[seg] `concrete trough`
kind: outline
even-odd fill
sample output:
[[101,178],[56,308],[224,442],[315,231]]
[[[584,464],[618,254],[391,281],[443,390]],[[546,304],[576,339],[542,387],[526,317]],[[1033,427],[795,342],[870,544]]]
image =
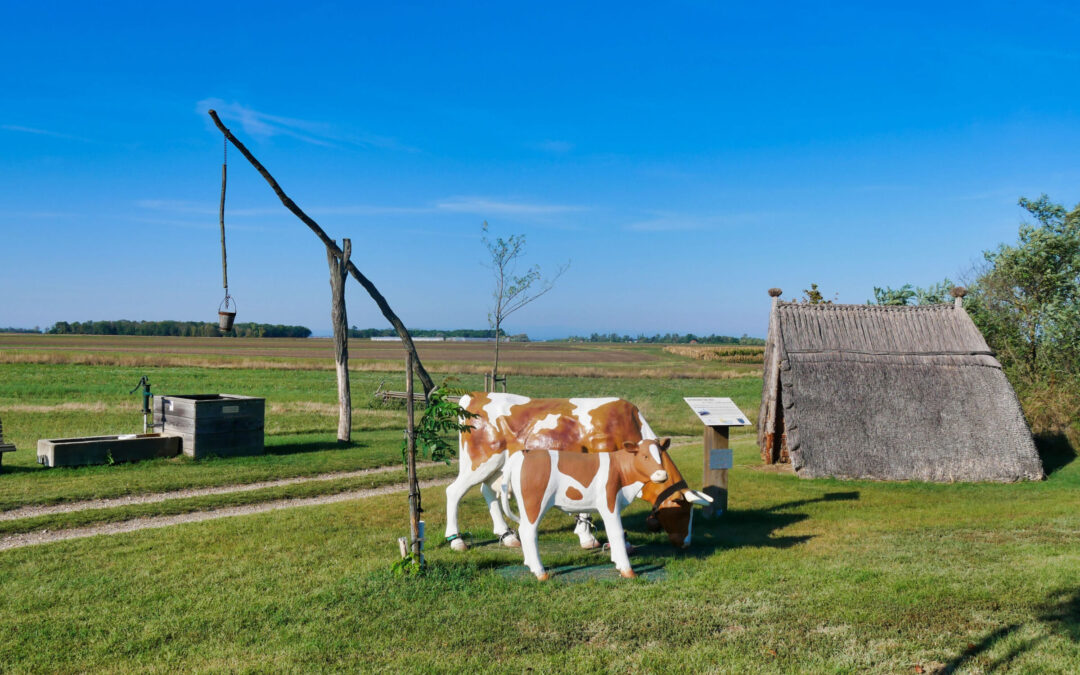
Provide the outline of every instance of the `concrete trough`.
[[181,437],[155,433],[54,439],[40,439],[37,445],[37,462],[46,467],[63,467],[117,463],[176,456],[181,452]]
[[183,440],[182,449],[187,456],[198,458],[213,455],[221,457],[264,455],[264,421],[265,399],[261,398],[228,394],[191,394],[187,395],[166,395],[158,397],[154,406],[155,428],[160,428],[163,433],[180,436]]

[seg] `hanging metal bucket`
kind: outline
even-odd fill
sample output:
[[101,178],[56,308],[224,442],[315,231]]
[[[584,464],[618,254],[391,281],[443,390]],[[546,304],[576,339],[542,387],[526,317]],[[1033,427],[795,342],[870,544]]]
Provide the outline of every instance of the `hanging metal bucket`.
[[[219,331],[226,332],[232,330],[236,313],[236,308],[235,301],[229,296],[227,296],[219,307],[218,316],[219,314]],[[230,303],[233,311],[229,311],[230,307]]]

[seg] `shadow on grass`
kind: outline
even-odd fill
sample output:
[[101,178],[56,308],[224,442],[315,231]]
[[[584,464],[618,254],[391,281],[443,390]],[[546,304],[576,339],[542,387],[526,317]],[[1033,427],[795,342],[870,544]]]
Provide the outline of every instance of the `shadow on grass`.
[[[1074,642],[1080,642],[1080,590],[1071,589],[1067,590],[1063,589],[1053,592],[1044,604],[1037,619],[1047,625],[1051,632],[1062,634]],[[939,672],[948,674],[956,672],[1023,627],[1023,624],[1014,623],[995,630],[976,643],[971,644]],[[1008,669],[1011,663],[1020,655],[1036,647],[1047,639],[1046,635],[1020,642],[1001,656],[988,662],[980,658],[979,667],[987,672]]]
[[[811,540],[813,535],[787,536],[774,536],[776,531],[809,518],[806,513],[793,513],[789,511],[812,504],[836,501],[854,501],[859,499],[860,493],[856,491],[844,492],[831,492],[815,498],[785,502],[763,509],[730,510],[715,520],[706,520],[695,513],[691,547],[682,554],[695,557],[708,557],[718,550],[727,550],[746,547],[763,548],[788,548]],[[641,513],[623,519],[627,530],[644,530],[646,514]]]
[[12,473],[34,472],[46,468],[37,464],[29,466],[21,465],[12,465],[6,464],[1,466],[0,467],[0,475]]
[[1045,471],[1048,476],[1071,463],[1076,459],[1077,453],[1066,435],[1054,432],[1056,433],[1042,433],[1035,435],[1035,443]]
[[370,447],[368,444],[354,441],[346,443],[342,443],[335,441],[310,441],[312,442],[289,443],[270,445],[265,446],[265,454],[272,455],[279,455],[296,454],[331,450],[335,450]]

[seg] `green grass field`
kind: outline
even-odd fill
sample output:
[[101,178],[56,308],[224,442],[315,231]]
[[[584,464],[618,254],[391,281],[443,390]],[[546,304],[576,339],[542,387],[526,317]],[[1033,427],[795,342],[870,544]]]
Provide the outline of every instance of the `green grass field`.
[[[520,553],[495,546],[485,505],[477,492],[465,499],[461,521],[477,546],[463,555],[438,544],[445,520],[442,488],[424,490],[430,569],[422,578],[397,578],[388,571],[398,555],[395,539],[406,533],[406,496],[400,494],[0,551],[0,672],[255,671],[386,671],[873,672],[1080,672],[1080,463],[1068,448],[1049,457],[1047,481],[1010,485],[942,485],[804,479],[761,465],[751,433],[736,434],[730,510],[716,522],[695,518],[693,549],[679,552],[643,528],[645,505],[636,503],[624,515],[631,542],[641,547],[632,562],[647,575],[636,581],[620,580],[605,555],[577,549],[569,518],[553,512],[544,520],[540,548],[546,566],[572,570],[543,585],[522,572]],[[316,370],[10,363],[0,363],[0,417],[19,450],[6,456],[0,479],[0,508],[302,476],[398,463],[404,413],[367,401],[381,380],[400,381],[401,373],[353,372],[355,444],[337,447],[333,372]],[[206,461],[164,460],[107,467],[44,470],[32,462],[36,438],[136,431],[138,397],[126,393],[145,372],[159,393],[233,392],[267,397],[267,456]],[[512,379],[513,390],[533,396],[620,395],[638,403],[658,432],[685,437],[672,454],[693,486],[701,482],[700,427],[681,397],[723,394],[755,417],[761,379],[712,362],[694,365],[718,369],[703,378],[522,375]],[[0,523],[0,535],[347,490],[401,480],[397,471],[360,478]],[[446,476],[453,469],[432,466],[424,476]],[[465,373],[458,384],[479,386],[479,376]]]

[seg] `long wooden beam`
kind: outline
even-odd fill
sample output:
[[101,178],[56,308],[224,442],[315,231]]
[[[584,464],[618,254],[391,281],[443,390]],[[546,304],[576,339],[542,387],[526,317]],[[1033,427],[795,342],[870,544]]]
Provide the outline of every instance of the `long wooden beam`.
[[[340,257],[343,253],[334,240],[284,192],[278,183],[266,169],[221,121],[215,110],[211,109],[208,113],[217,127],[265,179],[283,204],[288,209],[313,231],[326,247]],[[368,278],[360,272],[352,262],[348,261],[346,269],[367,291],[381,311],[397,332],[407,353],[412,356],[412,362],[421,381],[426,395],[434,389],[434,385],[418,355],[410,334],[405,326],[391,308],[385,298]]]

